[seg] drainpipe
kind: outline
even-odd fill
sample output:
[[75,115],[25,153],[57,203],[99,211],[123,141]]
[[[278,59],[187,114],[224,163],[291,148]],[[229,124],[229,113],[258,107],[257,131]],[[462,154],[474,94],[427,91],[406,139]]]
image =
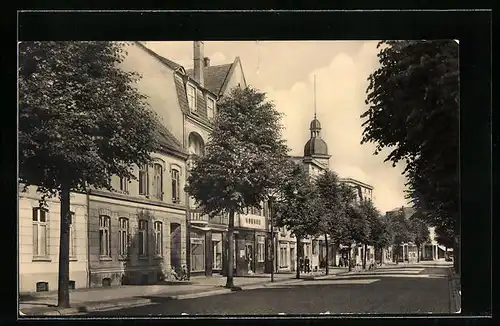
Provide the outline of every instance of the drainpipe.
[[87,287],[90,288],[91,286],[91,272],[90,259],[90,189],[87,189],[87,217],[87,276],[88,278],[87,283],[88,281]]

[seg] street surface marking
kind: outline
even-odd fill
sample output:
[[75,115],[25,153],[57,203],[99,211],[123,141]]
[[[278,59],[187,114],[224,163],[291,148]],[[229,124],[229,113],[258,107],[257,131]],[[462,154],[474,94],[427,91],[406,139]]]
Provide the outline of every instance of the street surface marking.
[[334,285],[339,284],[337,285],[346,284],[361,284],[361,285],[374,283],[375,282],[380,281],[380,279],[335,279],[333,280],[309,281],[309,280],[302,282],[301,285]]

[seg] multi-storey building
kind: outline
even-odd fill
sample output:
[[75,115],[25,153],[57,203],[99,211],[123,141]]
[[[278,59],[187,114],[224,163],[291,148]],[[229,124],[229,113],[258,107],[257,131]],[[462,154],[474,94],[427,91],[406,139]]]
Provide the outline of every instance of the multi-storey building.
[[[52,291],[58,289],[58,270],[60,227],[60,202],[57,197],[47,200],[47,206],[41,208],[39,204],[40,196],[36,191],[36,186],[29,186],[27,191],[22,191],[24,186],[20,185],[19,189],[18,242],[19,276],[19,289],[20,293],[27,292]],[[69,270],[70,288],[83,288],[88,286],[88,275],[87,232],[88,210],[86,194],[70,193],[70,210],[72,214],[70,229],[70,240],[69,247],[70,263]]]

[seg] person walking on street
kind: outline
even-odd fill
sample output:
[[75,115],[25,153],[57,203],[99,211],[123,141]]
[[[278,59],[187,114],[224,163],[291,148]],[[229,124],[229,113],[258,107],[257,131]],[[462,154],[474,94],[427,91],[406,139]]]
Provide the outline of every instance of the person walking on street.
[[305,259],[305,270],[306,268],[305,272],[307,273],[310,273],[311,272],[310,265],[310,261],[308,256],[306,256]]

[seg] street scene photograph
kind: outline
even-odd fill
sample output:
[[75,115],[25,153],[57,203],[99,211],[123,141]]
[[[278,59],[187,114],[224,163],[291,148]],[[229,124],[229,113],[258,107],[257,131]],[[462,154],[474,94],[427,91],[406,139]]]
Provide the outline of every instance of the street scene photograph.
[[138,317],[369,315],[454,315],[461,312],[459,188],[459,46],[457,40],[290,41],[18,41],[18,318],[51,317],[105,318]]

